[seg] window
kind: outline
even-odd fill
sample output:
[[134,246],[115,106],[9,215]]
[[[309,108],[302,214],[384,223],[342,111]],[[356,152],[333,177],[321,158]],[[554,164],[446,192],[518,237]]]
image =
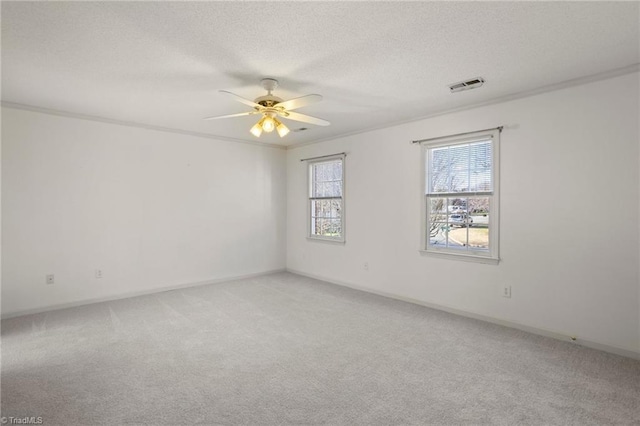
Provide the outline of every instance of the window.
[[331,241],[344,242],[344,154],[309,162],[309,237],[311,238]]
[[499,258],[498,245],[498,189],[499,129],[460,136],[442,138],[422,142],[422,159],[425,169],[423,180],[422,250],[430,254],[488,263],[498,263]]

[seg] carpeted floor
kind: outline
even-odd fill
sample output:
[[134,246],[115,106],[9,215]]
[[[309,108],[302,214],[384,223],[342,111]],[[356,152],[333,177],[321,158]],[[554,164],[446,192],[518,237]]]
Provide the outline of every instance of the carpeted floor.
[[560,424],[640,424],[640,362],[531,334],[345,288],[283,272],[252,279],[186,289],[15,318],[2,321],[2,417],[41,416],[45,425],[146,424],[150,425],[237,424],[266,425],[286,424],[371,425],[422,424]]

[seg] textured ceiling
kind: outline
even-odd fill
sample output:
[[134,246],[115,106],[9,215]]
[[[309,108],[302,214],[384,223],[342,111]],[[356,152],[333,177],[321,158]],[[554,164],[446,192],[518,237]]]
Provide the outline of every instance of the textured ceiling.
[[[229,138],[288,145],[320,140],[417,118],[639,63],[639,2],[213,2],[2,2],[2,101]],[[285,99],[312,93],[322,94],[325,100],[297,111],[329,120],[333,124],[327,128],[287,121],[290,128],[309,127],[280,139],[275,132],[256,139],[248,131],[256,118],[245,117],[203,122],[202,117],[243,112],[249,108],[218,92],[221,88],[251,99],[264,94],[259,79],[270,76],[281,81],[275,94]],[[448,84],[481,75],[488,82],[479,89],[450,95]]]

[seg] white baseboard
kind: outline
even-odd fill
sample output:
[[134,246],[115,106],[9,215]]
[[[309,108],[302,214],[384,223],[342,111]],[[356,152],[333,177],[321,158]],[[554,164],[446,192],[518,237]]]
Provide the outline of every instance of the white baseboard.
[[153,289],[123,293],[116,295],[97,298],[93,298],[85,299],[68,303],[58,304],[40,307],[32,309],[17,311],[6,313],[2,313],[1,318],[6,319],[26,315],[52,311],[91,304],[117,300],[134,297],[164,292],[174,290],[213,284],[250,278],[287,271],[283,268],[238,276],[234,276],[214,279],[205,281],[190,283],[185,283],[161,287]]
[[372,289],[346,282],[287,268],[287,272],[315,279],[361,291],[378,295],[439,310],[466,317],[504,326],[547,337],[586,347],[603,351],[626,357],[640,360],[640,352],[630,349],[622,348],[580,338],[573,340],[571,336],[560,332],[547,330],[507,320],[487,316],[482,314],[466,311],[443,305],[436,304],[416,299],[410,298]]

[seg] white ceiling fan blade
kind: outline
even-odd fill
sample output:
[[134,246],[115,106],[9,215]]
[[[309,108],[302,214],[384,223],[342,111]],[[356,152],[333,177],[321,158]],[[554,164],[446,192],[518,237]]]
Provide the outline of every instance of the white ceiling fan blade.
[[220,116],[216,116],[203,118],[203,120],[212,120],[224,118],[238,117],[242,116],[246,116],[260,113],[257,111],[249,111],[251,112],[246,112],[234,114]]
[[231,92],[223,90],[221,90],[218,92],[225,93],[231,96],[237,101],[252,107],[255,108],[261,108],[262,106],[250,100],[241,97]]
[[314,103],[321,101],[324,98],[320,95],[316,94],[307,95],[289,100],[276,104],[276,107],[281,107],[287,110],[291,110],[295,109]]
[[327,126],[331,124],[328,121],[307,115],[294,112],[285,112],[282,117],[293,120],[322,126]]

